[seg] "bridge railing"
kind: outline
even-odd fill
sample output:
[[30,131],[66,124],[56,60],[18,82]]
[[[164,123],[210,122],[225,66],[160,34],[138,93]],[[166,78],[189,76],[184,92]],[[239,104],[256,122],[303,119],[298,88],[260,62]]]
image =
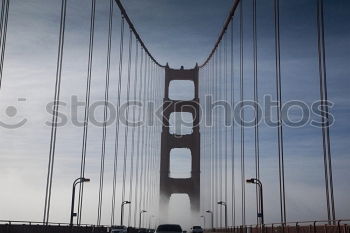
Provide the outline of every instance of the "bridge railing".
[[14,221],[0,220],[0,232],[3,233],[74,233],[105,233],[110,232],[110,227],[84,224],[77,226],[78,225],[71,226],[67,223],[57,223],[49,222],[47,225],[41,222],[23,221]]
[[[37,221],[31,221],[13,220],[0,220],[0,225],[28,225],[26,226],[37,225],[54,226],[70,226],[70,224],[68,223],[50,222],[45,223]],[[79,227],[104,227],[106,228],[110,226],[108,226],[100,225],[98,226],[90,224],[79,224]]]
[[342,220],[337,220],[331,223],[327,220],[321,221],[307,221],[293,222],[289,222],[285,224],[277,223],[273,223],[261,225],[250,225],[225,228],[218,228],[207,230],[210,232],[221,232],[244,233],[350,233],[350,220],[344,219]]

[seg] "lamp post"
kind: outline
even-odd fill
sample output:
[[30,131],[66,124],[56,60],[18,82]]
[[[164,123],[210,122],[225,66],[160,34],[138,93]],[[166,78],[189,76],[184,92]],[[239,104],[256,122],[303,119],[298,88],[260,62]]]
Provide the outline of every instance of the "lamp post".
[[208,210],[205,212],[211,214],[211,229],[214,229],[214,221],[213,212],[209,210]]
[[79,178],[78,178],[73,182],[72,195],[71,207],[70,222],[70,226],[73,226],[73,218],[78,215],[75,213],[74,212],[75,193],[75,189],[77,184],[85,182],[90,182],[90,179],[81,177]]
[[227,223],[227,206],[226,202],[222,201],[220,201],[216,203],[225,207],[225,228],[226,230],[228,226]]
[[141,224],[142,220],[141,222],[142,214],[148,212],[146,210],[142,210],[141,212],[140,210],[139,223],[139,229],[141,228]]
[[259,186],[260,203],[260,212],[259,214],[259,210],[257,214],[258,218],[260,218],[260,222],[263,226],[264,222],[264,218],[263,203],[263,189],[262,184],[260,180],[255,178],[250,178],[252,179],[247,179],[246,181],[247,183],[256,184]]
[[121,205],[121,220],[120,225],[123,226],[123,221],[124,209],[124,205],[127,204],[131,204],[131,202],[129,201],[123,201]]
[[204,215],[203,215],[199,217],[203,218],[203,228],[204,230],[206,225],[205,216]]

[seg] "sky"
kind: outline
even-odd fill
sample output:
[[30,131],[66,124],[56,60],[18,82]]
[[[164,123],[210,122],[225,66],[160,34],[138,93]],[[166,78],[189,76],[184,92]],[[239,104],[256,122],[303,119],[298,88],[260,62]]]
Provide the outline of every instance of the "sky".
[[[56,67],[60,9],[60,0],[13,0],[10,7],[8,31],[2,85],[0,92],[0,121],[9,124],[15,124],[26,118],[25,124],[17,129],[0,128],[0,181],[2,188],[0,194],[0,219],[41,221],[42,219],[50,135],[50,128],[44,123],[50,121],[51,117],[46,111],[46,105],[52,101]],[[124,5],[128,14],[152,55],[162,64],[168,63],[171,68],[193,68],[197,63],[202,64],[213,47],[232,4],[231,0],[212,1],[208,0],[177,1],[165,0],[123,0]],[[350,127],[348,121],[350,113],[349,92],[350,29],[349,2],[345,0],[325,0],[327,69],[329,98],[334,104],[331,112],[336,120],[331,129],[336,211],[338,218],[349,218],[350,203],[348,194],[350,190],[349,152]],[[319,99],[315,0],[299,0],[293,1],[281,0],[281,56],[283,101],[300,100],[310,104]],[[321,130],[309,125],[299,128],[285,128],[286,183],[287,195],[287,214],[288,221],[326,219],[321,134]],[[66,35],[62,79],[62,100],[68,104],[60,110],[70,116],[71,95],[76,95],[81,102],[85,97],[85,89],[89,35],[90,1],[78,0],[68,2]],[[70,120],[67,125],[59,128],[58,134],[51,214],[51,220],[55,222],[68,222],[72,182],[79,174],[82,137],[82,128],[74,126]],[[258,5],[258,45],[260,98],[267,94],[275,96],[274,75],[274,54],[272,1],[260,1]],[[278,200],[276,130],[263,124],[261,128],[261,164],[265,188],[266,222],[279,221]],[[108,0],[98,0],[97,4],[96,25],[91,97],[92,101],[103,100],[108,21]],[[87,175],[93,181],[86,186],[84,223],[96,223],[97,192],[102,129],[92,125],[89,129],[87,156]],[[251,1],[247,0],[245,4],[244,54],[245,98],[252,99],[252,52]],[[106,176],[102,220],[103,225],[109,223],[114,141],[114,125],[107,128]],[[114,18],[112,53],[111,88],[111,101],[115,102],[116,97],[120,20],[120,15],[117,9]],[[172,220],[186,223],[189,204],[186,197],[179,195],[171,203]],[[254,129],[246,129],[247,176],[254,174],[253,147]],[[173,159],[179,176],[188,174],[188,159]],[[239,57],[238,22],[237,15],[234,19],[234,53]],[[247,204],[247,219],[250,224],[255,222],[254,201]],[[247,187],[247,200],[254,200],[255,187]],[[239,172],[239,140],[234,143],[237,162],[237,172]],[[234,97],[239,98],[239,79],[236,75]],[[176,90],[180,96],[188,94],[181,84]],[[14,106],[17,110],[15,116],[10,116],[8,106]],[[102,120],[103,112],[98,111],[95,118]],[[83,116],[83,107],[77,112],[80,120]],[[233,68],[239,70],[238,57]],[[222,82],[218,91],[228,87]],[[239,139],[239,131],[237,130],[234,137]],[[296,111],[294,117],[301,115]],[[240,204],[238,203],[238,222]],[[118,187],[122,184],[119,178]]]

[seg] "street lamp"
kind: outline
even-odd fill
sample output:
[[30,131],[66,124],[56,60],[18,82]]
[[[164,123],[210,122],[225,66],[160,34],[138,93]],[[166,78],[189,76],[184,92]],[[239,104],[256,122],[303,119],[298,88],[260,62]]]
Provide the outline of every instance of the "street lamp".
[[121,221],[120,225],[123,226],[123,221],[124,209],[124,205],[127,204],[131,204],[131,202],[129,201],[123,201],[121,205]]
[[218,201],[220,202],[217,202],[217,204],[222,205],[225,207],[225,228],[226,230],[228,226],[227,223],[227,206],[226,202],[222,201]]
[[77,178],[73,183],[72,194],[71,209],[70,222],[70,226],[73,226],[73,219],[76,215],[77,217],[77,213],[74,213],[74,209],[75,195],[75,188],[77,184],[85,182],[90,182],[90,179],[81,177],[79,178]]
[[256,184],[259,186],[260,203],[260,212],[261,210],[260,214],[258,210],[257,216],[261,219],[260,220],[262,225],[264,224],[264,219],[263,202],[263,189],[262,184],[260,180],[255,178],[250,178],[252,179],[247,179],[246,181],[247,183]]
[[203,228],[204,230],[206,225],[205,216],[204,215],[203,215],[199,217],[203,218]]
[[207,210],[206,213],[210,213],[211,215],[211,229],[214,229],[214,221],[213,212],[209,210]]
[[142,210],[141,212],[140,210],[139,224],[139,229],[141,228],[141,224],[142,220],[141,222],[142,214],[142,213],[146,213],[147,211],[146,210]]

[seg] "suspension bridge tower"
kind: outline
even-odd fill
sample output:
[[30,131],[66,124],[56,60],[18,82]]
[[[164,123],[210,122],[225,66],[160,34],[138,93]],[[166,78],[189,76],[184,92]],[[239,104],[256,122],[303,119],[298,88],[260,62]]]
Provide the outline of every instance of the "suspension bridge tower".
[[[200,139],[199,122],[200,118],[199,99],[198,95],[199,91],[198,84],[198,76],[199,70],[198,65],[193,69],[172,69],[167,65],[165,68],[165,81],[163,109],[163,125],[161,141],[160,181],[160,216],[165,219],[167,218],[168,212],[169,201],[172,194],[186,194],[189,196],[192,214],[200,211]],[[174,178],[170,177],[170,151],[177,148],[185,148],[191,150],[191,177],[187,178]],[[171,114],[176,112],[186,112],[192,114],[193,120],[193,129],[191,134],[181,135],[171,134],[169,131],[169,119]],[[169,98],[169,90],[170,82],[174,80],[188,80],[194,82],[194,100],[173,100]]]

